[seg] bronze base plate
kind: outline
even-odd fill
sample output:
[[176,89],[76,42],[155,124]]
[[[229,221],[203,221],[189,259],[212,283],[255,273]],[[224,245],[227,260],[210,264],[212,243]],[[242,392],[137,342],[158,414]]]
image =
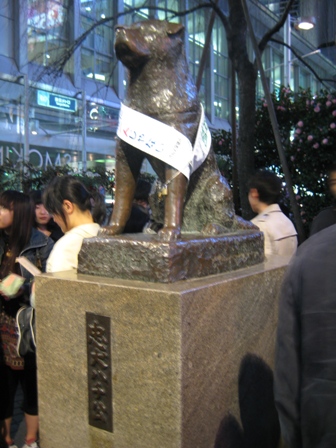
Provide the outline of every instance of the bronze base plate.
[[241,230],[217,236],[207,236],[199,233],[183,234],[180,240],[169,242],[163,242],[157,235],[145,234],[126,234],[108,237],[104,236],[85,239],[79,254],[78,273],[85,274],[150,282],[171,283],[182,280],[218,274],[254,265],[264,261],[264,245],[262,232],[255,230]]

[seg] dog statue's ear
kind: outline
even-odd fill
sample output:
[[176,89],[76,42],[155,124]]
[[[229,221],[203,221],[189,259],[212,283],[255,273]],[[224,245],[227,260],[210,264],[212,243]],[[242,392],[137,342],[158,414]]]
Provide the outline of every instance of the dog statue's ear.
[[184,32],[184,28],[185,28],[183,24],[179,23],[168,22],[167,30],[167,34],[170,35],[182,34]]

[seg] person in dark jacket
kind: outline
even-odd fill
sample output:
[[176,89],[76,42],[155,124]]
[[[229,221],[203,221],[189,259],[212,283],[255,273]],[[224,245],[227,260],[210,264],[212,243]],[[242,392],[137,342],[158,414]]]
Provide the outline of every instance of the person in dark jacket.
[[336,225],[332,225],[313,236],[300,246],[292,261],[284,281],[280,298],[275,363],[275,399],[280,421],[282,437],[289,448],[330,448],[336,446],[336,274]]
[[0,292],[0,426],[1,430],[0,435],[9,448],[17,448],[11,438],[10,430],[13,413],[15,392],[19,383],[21,384],[24,400],[23,404],[26,426],[26,442],[23,448],[37,448],[38,418],[36,364],[35,354],[29,354],[23,358],[19,356],[16,351],[17,334],[15,330],[15,321],[16,313],[22,305],[29,304],[32,275],[16,261],[16,257],[23,256],[44,272],[46,268],[46,262],[54,243],[51,239],[33,227],[34,219],[34,206],[29,196],[19,192],[10,190],[0,193],[0,281],[11,274],[17,274],[25,279],[24,285],[9,297]]
[[328,171],[328,184],[329,192],[333,199],[332,205],[320,211],[318,215],[314,219],[311,225],[310,236],[311,236],[324,229],[332,225],[336,224],[336,164],[333,164]]
[[149,193],[150,195],[151,186],[150,182],[144,179],[138,179],[130,216],[125,226],[123,233],[141,233],[144,229],[147,224],[150,220]]

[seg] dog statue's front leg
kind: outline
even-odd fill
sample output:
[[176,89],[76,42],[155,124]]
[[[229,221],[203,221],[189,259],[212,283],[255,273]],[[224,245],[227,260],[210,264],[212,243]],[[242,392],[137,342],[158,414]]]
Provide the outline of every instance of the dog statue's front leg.
[[115,201],[112,214],[109,225],[101,228],[100,234],[105,235],[117,235],[122,233],[124,229],[131,212],[134,195],[136,187],[136,183],[141,167],[143,160],[141,153],[120,140],[117,142],[116,153],[116,171],[115,175],[116,189]]
[[165,202],[165,208],[164,227],[159,232],[160,238],[164,241],[173,241],[181,237],[181,231],[183,215],[183,210],[185,194],[188,182],[187,178],[182,174],[171,168],[166,170],[166,174],[167,196]]

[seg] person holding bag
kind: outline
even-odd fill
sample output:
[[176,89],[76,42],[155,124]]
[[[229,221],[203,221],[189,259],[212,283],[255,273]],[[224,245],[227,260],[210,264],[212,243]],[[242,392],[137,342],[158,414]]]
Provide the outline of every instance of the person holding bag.
[[14,400],[17,387],[20,382],[22,388],[24,400],[23,404],[26,426],[26,442],[23,448],[37,448],[38,420],[37,391],[36,364],[35,353],[30,353],[23,357],[18,356],[16,348],[18,336],[15,322],[16,314],[22,305],[29,305],[29,301],[33,276],[22,266],[16,262],[17,257],[23,256],[45,273],[47,259],[53,247],[53,241],[33,227],[35,215],[34,205],[29,196],[17,191],[9,190],[0,193],[0,280],[6,279],[6,284],[13,274],[23,277],[23,285],[19,286],[17,291],[12,291],[10,297],[0,288],[0,407],[1,435],[4,442],[11,448],[17,448],[11,438],[10,431],[14,407]]

